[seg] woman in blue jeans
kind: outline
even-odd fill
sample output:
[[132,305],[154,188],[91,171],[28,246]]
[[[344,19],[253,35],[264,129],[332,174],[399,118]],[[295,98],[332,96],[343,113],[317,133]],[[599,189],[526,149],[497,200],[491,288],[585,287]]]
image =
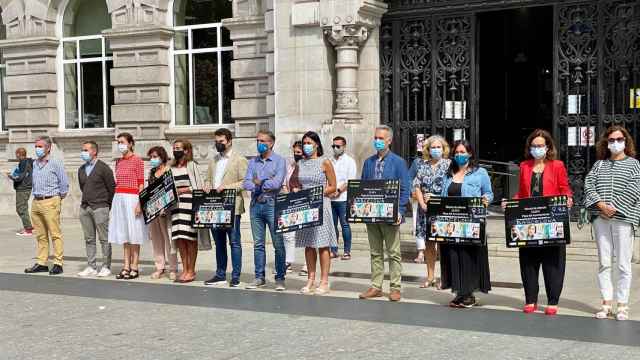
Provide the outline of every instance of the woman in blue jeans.
[[[480,291],[487,293],[491,289],[488,256],[488,250],[486,244],[480,246],[469,245],[444,244],[440,247],[441,255],[441,289],[451,288],[456,295],[454,299],[450,302],[449,306],[459,308],[463,307],[468,308],[477,304],[473,292]],[[442,196],[482,197],[483,203],[486,207],[492,201],[493,197],[489,175],[486,170],[478,166],[474,151],[470,143],[464,139],[454,142],[453,151],[453,158],[442,189]]]

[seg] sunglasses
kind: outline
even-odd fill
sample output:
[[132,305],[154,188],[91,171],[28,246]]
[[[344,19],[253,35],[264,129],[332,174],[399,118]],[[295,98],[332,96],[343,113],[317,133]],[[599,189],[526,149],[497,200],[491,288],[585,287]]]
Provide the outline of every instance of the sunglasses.
[[334,145],[336,144],[332,145],[333,150],[334,149],[339,149],[343,147],[340,145]]
[[617,138],[609,138],[608,141],[609,144],[617,143],[621,143],[625,142],[625,138],[623,137],[619,137]]

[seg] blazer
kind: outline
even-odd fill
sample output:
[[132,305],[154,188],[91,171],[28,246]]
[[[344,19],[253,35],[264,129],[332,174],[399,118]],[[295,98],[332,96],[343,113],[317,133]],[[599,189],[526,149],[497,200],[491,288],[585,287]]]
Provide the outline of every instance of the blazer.
[[[543,174],[543,196],[550,196],[565,195],[571,198],[572,194],[572,191],[570,187],[566,169],[562,161],[558,160],[550,160],[545,162],[545,168]],[[513,197],[516,199],[531,197],[531,181],[534,165],[534,160],[529,159],[520,163],[519,190],[517,194]]]
[[[187,171],[189,177],[192,190],[200,190],[204,188],[204,183],[198,167],[196,161],[190,161],[186,163]],[[211,239],[211,234],[210,229],[201,229],[196,229],[198,246],[199,250],[212,250]]]
[[[248,160],[231,149],[221,184],[227,189],[235,189],[237,192],[235,210],[235,215],[242,215],[245,211],[242,184],[247,171],[248,163]],[[217,163],[221,158],[220,154],[216,154],[216,156],[209,162],[208,167],[207,176],[205,181],[208,186],[213,187],[215,180]]]
[[[410,181],[408,171],[405,160],[391,151],[389,151],[385,157],[385,162],[382,177],[382,179],[389,180],[400,180],[399,215],[404,215],[409,198],[410,192]],[[378,156],[377,154],[365,160],[362,171],[362,180],[375,180],[375,169]]]
[[[493,201],[494,195],[492,190],[490,177],[484,168],[479,167],[466,173],[462,185],[462,197],[485,197],[489,202]],[[453,182],[453,178],[447,175],[445,179],[441,194],[441,196],[446,197],[448,196],[448,191],[450,186]]]

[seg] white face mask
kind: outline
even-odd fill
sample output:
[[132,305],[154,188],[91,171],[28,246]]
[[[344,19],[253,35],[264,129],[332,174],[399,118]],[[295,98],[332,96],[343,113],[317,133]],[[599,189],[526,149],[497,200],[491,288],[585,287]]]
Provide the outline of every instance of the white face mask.
[[118,144],[118,150],[120,153],[125,154],[129,149],[128,145],[124,144]]
[[617,155],[621,153],[625,150],[626,146],[625,142],[620,143],[618,142],[608,143],[608,148],[611,152],[613,155]]

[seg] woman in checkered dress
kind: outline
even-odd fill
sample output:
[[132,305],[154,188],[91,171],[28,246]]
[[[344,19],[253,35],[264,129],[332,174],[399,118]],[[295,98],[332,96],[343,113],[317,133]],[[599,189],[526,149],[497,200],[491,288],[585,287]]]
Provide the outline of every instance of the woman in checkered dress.
[[[337,241],[332,216],[330,200],[328,196],[336,191],[336,179],[333,167],[329,160],[320,158],[323,154],[323,150],[319,136],[314,132],[307,132],[303,137],[303,148],[304,158],[298,162],[298,178],[303,190],[323,185],[323,223],[319,226],[300,230],[296,232],[296,247],[305,248],[305,256],[308,269],[308,280],[306,286],[301,289],[302,293],[308,294],[315,293],[321,296],[329,292],[328,276],[330,269],[330,248],[337,246]],[[316,263],[318,255],[320,259],[321,277],[319,287],[315,289]]]

